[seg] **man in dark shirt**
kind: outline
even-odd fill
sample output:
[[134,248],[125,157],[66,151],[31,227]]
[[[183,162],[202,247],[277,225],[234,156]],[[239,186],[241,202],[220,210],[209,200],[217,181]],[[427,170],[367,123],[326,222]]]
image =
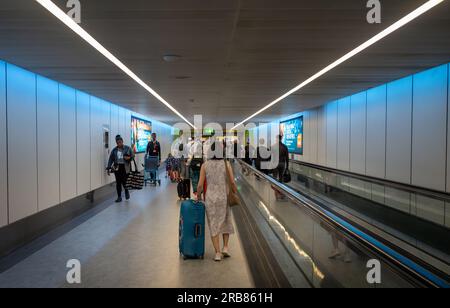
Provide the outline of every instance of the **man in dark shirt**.
[[159,165],[161,162],[161,148],[160,144],[157,140],[157,136],[156,133],[153,133],[152,136],[152,140],[148,143],[147,148],[146,154],[151,157],[157,157],[158,159]]
[[235,159],[242,158],[238,156],[240,156],[240,154],[238,150],[239,146],[238,145],[238,140],[235,140],[233,143],[233,154]]
[[[156,133],[153,133],[152,136],[152,140],[148,143],[146,153],[147,156],[150,157],[157,158],[158,162],[158,166],[162,165],[161,164],[161,148],[160,144],[157,140],[157,136]],[[151,173],[151,179],[152,181],[155,180],[155,174]]]
[[263,173],[268,175],[270,170],[264,169],[263,170],[263,166],[262,166],[264,162],[270,162],[272,158],[268,154],[270,151],[267,146],[263,145],[265,144],[265,139],[261,138],[259,141],[259,144],[256,150],[256,158],[254,159],[255,163],[255,168],[259,171]]
[[279,163],[277,168],[277,172],[278,178],[280,182],[283,182],[283,177],[285,173],[289,168],[289,151],[286,145],[282,142],[283,138],[282,134],[278,136],[279,140]]
[[245,147],[245,153],[244,162],[251,166],[253,165],[254,152],[254,148],[250,145],[250,141],[249,143],[248,141]]
[[[281,183],[286,183],[291,180],[286,179],[285,176],[289,169],[289,151],[287,147],[283,142],[283,136],[279,134],[278,139],[278,145],[274,145],[273,147],[278,147],[279,153],[279,160],[277,168],[273,172],[274,177]],[[275,193],[275,197],[277,201],[287,201],[286,195],[277,189],[273,187]]]

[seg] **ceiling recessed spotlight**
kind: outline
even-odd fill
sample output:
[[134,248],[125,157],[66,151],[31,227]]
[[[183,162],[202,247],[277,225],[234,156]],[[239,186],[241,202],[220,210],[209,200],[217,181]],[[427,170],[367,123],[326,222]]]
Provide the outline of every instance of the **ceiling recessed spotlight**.
[[182,58],[182,56],[178,55],[164,55],[163,58],[164,61],[170,63],[172,63],[180,61]]

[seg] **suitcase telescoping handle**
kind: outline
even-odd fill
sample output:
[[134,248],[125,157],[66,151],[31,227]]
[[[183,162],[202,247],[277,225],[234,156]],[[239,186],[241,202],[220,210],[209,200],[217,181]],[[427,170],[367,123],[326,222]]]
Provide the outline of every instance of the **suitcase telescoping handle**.
[[196,238],[200,238],[202,235],[202,225],[200,224],[196,224],[195,227],[195,236]]

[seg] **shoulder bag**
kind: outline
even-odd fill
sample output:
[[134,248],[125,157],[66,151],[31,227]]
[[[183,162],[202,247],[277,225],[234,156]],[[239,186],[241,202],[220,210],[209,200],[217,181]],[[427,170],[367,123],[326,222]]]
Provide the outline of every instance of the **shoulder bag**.
[[231,176],[228,167],[227,161],[224,161],[225,165],[226,173],[226,179],[228,186],[229,190],[228,194],[227,199],[228,206],[232,207],[240,205],[240,201],[239,196],[232,190],[234,184],[231,182],[230,178]]

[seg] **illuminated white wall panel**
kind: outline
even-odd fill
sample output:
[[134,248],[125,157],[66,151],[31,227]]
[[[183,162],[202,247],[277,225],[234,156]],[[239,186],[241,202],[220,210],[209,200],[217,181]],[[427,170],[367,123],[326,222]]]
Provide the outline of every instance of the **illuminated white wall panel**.
[[38,208],[37,201],[38,201],[37,158],[36,87],[36,75],[13,65],[7,64],[7,103],[8,147],[8,171],[9,221],[11,223],[19,220],[37,212]]
[[40,211],[56,205],[60,203],[60,168],[59,128],[59,108],[58,83],[37,75],[37,139],[38,185],[38,210]]

